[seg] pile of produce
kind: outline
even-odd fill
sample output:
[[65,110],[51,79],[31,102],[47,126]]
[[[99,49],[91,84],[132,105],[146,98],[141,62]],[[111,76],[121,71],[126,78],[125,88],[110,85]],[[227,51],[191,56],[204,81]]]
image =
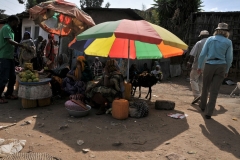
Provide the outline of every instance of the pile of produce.
[[19,73],[20,81],[25,82],[39,82],[39,78],[38,73],[35,73],[29,70],[25,70],[25,71]]

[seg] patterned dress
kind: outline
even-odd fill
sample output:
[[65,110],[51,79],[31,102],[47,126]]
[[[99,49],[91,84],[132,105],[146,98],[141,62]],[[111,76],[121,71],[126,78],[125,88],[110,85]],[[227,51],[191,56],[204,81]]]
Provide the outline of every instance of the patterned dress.
[[[87,66],[85,66],[85,68],[83,72],[82,71],[82,76],[81,80],[75,81],[71,78],[68,77],[64,78],[63,83],[63,88],[65,92],[71,95],[76,94],[84,94],[86,89],[86,86],[87,82],[92,80],[93,78],[92,73],[89,67]],[[73,75],[74,75],[75,71],[75,69],[71,70],[70,70],[68,74]]]
[[93,88],[91,87],[95,84],[91,82],[89,83],[87,88],[92,88],[86,95],[88,98],[92,98],[96,93],[101,93],[102,96],[107,99],[107,101],[111,103],[116,97],[121,98],[122,96],[122,86],[123,78],[122,74],[113,74],[109,76],[109,85],[106,85],[106,83],[104,83],[104,77],[100,80],[98,84],[93,87]]

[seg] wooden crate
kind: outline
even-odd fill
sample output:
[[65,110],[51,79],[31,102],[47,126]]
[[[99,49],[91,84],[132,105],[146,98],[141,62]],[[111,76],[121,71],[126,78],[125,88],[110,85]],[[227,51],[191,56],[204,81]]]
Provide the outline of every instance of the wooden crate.
[[38,102],[38,106],[42,107],[43,106],[47,106],[51,104],[51,97],[43,99],[39,99],[37,100]]
[[31,100],[22,98],[22,107],[25,108],[32,108],[37,107],[37,100]]

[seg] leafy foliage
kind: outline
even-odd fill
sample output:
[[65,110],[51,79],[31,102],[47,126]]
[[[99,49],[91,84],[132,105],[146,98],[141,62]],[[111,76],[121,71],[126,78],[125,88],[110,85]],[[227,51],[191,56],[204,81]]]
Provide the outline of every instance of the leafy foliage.
[[[88,7],[101,8],[104,1],[105,0],[80,0],[80,5],[82,9]],[[108,1],[107,4],[106,3],[105,8],[109,8],[110,7],[110,3]]]
[[136,10],[134,11],[144,19],[149,22],[154,23],[152,24],[157,24],[158,26],[159,22],[158,13],[155,8],[152,7],[148,9],[147,10],[145,5],[142,5],[142,10]]
[[5,13],[4,15],[5,10],[0,9],[0,19],[3,19],[8,17]]
[[45,2],[49,0],[18,0],[19,3],[22,4],[26,3],[26,9],[29,9],[38,4],[42,2]]
[[186,31],[186,26],[188,22],[189,19],[188,19],[192,12],[197,12],[201,11],[202,5],[202,0],[154,0],[155,4],[153,4],[154,8],[156,8],[157,13],[158,11],[159,25],[169,30],[174,33],[181,38],[183,38],[184,28]]

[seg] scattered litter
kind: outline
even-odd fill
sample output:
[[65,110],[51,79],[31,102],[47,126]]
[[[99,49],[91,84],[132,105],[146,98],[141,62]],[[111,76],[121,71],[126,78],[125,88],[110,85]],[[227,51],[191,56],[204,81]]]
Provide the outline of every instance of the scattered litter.
[[237,118],[233,117],[235,118],[232,118],[232,120],[237,121]]
[[95,158],[96,156],[91,154],[90,156],[91,158]]
[[103,129],[97,126],[96,127],[96,128],[101,130]]
[[40,128],[44,127],[44,123],[39,123],[38,126]]
[[186,160],[186,158],[181,155],[179,155],[175,153],[171,153],[167,155],[166,154],[166,158],[169,160]]
[[74,123],[74,121],[72,120],[67,120],[69,121],[67,122]]
[[61,130],[69,127],[68,124],[66,124],[64,125],[59,127],[59,130]]
[[188,116],[187,114],[182,114],[178,113],[172,114],[174,113],[170,113],[168,114],[167,115],[167,116],[177,119],[182,119]]
[[31,124],[31,121],[24,121],[24,123],[20,125],[23,126]]
[[153,97],[159,97],[157,95],[153,95]]
[[171,142],[166,142],[165,145],[169,145],[170,143]]
[[133,121],[136,123],[138,121]]
[[142,141],[144,142],[133,142],[132,144],[140,145],[144,145],[147,141]]
[[37,116],[33,116],[33,118],[37,118],[39,116],[35,115]]
[[82,140],[77,140],[77,144],[80,145],[84,144],[84,141]]
[[20,152],[23,148],[25,146],[26,140],[9,139],[8,139],[0,139],[0,154],[3,155],[14,154]]
[[186,153],[191,154],[196,154],[198,152],[193,151],[189,151]]
[[8,128],[12,126],[16,125],[16,123],[12,123],[12,124],[4,126],[0,126],[0,130]]
[[114,146],[119,146],[123,144],[119,141],[115,142],[111,145]]
[[117,126],[121,124],[119,123],[111,122],[112,127],[113,126]]
[[91,150],[89,149],[82,149],[83,154],[84,153],[87,153]]
[[13,117],[8,117],[11,119]]
[[106,114],[111,114],[112,112],[112,108],[109,108],[106,112]]

